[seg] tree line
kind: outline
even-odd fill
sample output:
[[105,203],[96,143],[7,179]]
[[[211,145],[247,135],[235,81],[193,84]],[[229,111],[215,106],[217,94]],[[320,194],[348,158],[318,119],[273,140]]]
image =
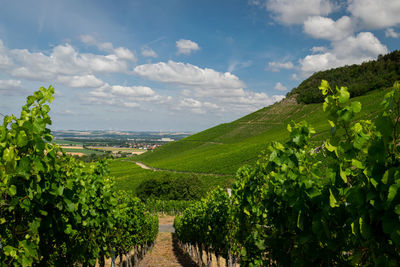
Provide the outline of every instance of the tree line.
[[393,81],[400,80],[400,51],[396,50],[386,55],[381,55],[375,60],[363,63],[359,65],[353,65],[341,67],[324,71],[317,72],[302,82],[298,87],[293,89],[287,96],[295,95],[298,103],[303,103],[307,104],[312,103],[322,103],[325,97],[318,88],[318,87],[322,80],[327,80],[333,87],[341,85],[347,87],[352,98],[353,97],[363,95],[368,92],[374,90],[387,88],[391,86]]

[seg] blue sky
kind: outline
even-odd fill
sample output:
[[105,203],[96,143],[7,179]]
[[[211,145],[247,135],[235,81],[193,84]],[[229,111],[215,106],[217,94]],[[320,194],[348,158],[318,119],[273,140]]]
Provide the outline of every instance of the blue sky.
[[0,113],[18,115],[26,97],[41,86],[53,85],[56,90],[55,100],[51,105],[52,129],[80,129],[178,131],[199,131],[224,122],[228,122],[280,100],[294,87],[314,72],[348,64],[360,63],[400,48],[400,0],[267,0],[193,1],[189,0],[151,1],[18,1],[0,0]]

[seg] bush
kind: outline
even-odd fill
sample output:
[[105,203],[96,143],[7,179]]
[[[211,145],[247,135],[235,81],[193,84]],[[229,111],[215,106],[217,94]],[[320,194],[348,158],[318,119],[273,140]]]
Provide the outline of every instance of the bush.
[[200,199],[203,194],[202,186],[202,182],[197,176],[193,175],[173,178],[168,174],[160,178],[155,178],[147,180],[141,183],[136,190],[137,196],[143,200],[150,198],[166,200],[193,200]]

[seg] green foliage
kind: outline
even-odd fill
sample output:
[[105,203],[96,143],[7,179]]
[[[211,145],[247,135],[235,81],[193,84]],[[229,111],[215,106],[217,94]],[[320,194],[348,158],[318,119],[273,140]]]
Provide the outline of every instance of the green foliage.
[[204,195],[202,188],[202,182],[196,175],[192,175],[177,177],[172,177],[168,174],[159,178],[146,180],[144,181],[137,187],[136,192],[137,196],[143,200],[149,199],[150,198],[166,200],[194,200],[199,199]]
[[[93,265],[100,256],[109,255],[111,251],[110,245],[114,242],[114,247],[121,246],[125,249],[135,243],[130,239],[124,239],[120,236],[127,231],[131,234],[141,235],[134,242],[144,243],[154,239],[157,228],[154,221],[144,210],[144,206],[136,199],[123,199],[113,193],[111,180],[107,177],[108,169],[104,161],[86,164],[64,154],[59,146],[51,143],[53,137],[46,126],[52,123],[48,114],[50,109],[47,103],[53,100],[54,90],[51,86],[47,89],[43,88],[27,98],[27,104],[23,106],[20,117],[5,116],[0,131],[0,237],[1,243],[0,266],[30,266],[34,265],[49,266],[72,266],[77,263],[85,265]],[[128,230],[134,214],[137,227]],[[119,238],[120,242],[115,243]]]
[[384,56],[379,56],[377,60],[373,61],[365,62],[360,65],[352,65],[318,72],[302,82],[298,87],[293,89],[289,95],[296,94],[298,102],[305,103],[320,103],[324,101],[324,96],[318,89],[320,82],[324,79],[334,86],[342,85],[347,86],[352,97],[359,96],[364,94],[369,91],[390,87],[394,81],[400,79],[400,52],[396,50]]
[[192,204],[194,203],[194,201],[182,200],[167,200],[151,199],[147,199],[145,202],[146,210],[152,213],[161,213],[171,215],[176,215],[180,214],[187,208]]
[[221,255],[226,256],[231,249],[230,242],[230,203],[228,193],[220,188],[216,188],[216,189],[208,193],[206,198],[196,202],[185,210],[182,215],[175,218],[174,225],[178,239],[182,242],[202,247],[214,252],[217,255]]
[[[325,96],[323,108],[327,115],[330,128],[330,137],[325,140],[324,146],[314,150],[310,140],[315,131],[304,122],[289,124],[287,128],[291,138],[284,144],[274,141],[254,167],[242,167],[237,174],[238,179],[233,187],[231,203],[224,212],[228,215],[228,220],[216,221],[221,214],[215,214],[208,208],[214,205],[226,207],[226,199],[215,198],[212,194],[206,199],[185,211],[182,217],[177,217],[175,224],[178,236],[183,242],[200,243],[212,247],[219,247],[218,243],[212,238],[211,229],[218,227],[225,237],[229,237],[230,250],[240,254],[240,263],[246,266],[372,266],[396,266],[400,260],[400,195],[398,191],[400,184],[400,83],[396,82],[391,92],[387,93],[382,103],[383,111],[373,120],[353,121],[361,111],[361,103],[352,101],[346,87],[332,89],[327,81],[322,81],[320,89]],[[220,237],[220,241],[228,239]]]

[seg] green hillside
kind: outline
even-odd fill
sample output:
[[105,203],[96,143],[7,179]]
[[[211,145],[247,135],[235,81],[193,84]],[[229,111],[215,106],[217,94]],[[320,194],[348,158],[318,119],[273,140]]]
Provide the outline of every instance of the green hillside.
[[[137,159],[152,167],[164,169],[204,173],[227,174],[234,174],[241,165],[254,163],[260,154],[268,145],[272,141],[283,141],[288,137],[287,124],[292,120],[296,122],[306,120],[317,132],[313,139],[316,145],[321,145],[323,137],[327,135],[330,126],[326,122],[325,115],[322,109],[322,104],[298,104],[294,95],[280,102],[257,111],[230,123],[222,124],[186,138],[163,146],[153,151],[141,155]],[[353,99],[362,102],[362,111],[357,118],[370,118],[380,109],[379,105],[388,89],[371,91],[364,95]]]
[[[115,184],[116,188],[124,190],[129,191],[135,192],[138,186],[143,182],[147,180],[154,179],[158,179],[168,177],[172,178],[187,177],[193,176],[195,174],[185,173],[179,173],[164,171],[154,171],[142,168],[135,164],[135,162],[125,158],[121,159],[117,159],[110,161],[109,168],[110,166],[110,176],[115,177]],[[206,175],[196,175],[202,182],[204,192],[210,188],[218,186],[225,187],[230,186],[233,180],[233,176],[224,176]]]

